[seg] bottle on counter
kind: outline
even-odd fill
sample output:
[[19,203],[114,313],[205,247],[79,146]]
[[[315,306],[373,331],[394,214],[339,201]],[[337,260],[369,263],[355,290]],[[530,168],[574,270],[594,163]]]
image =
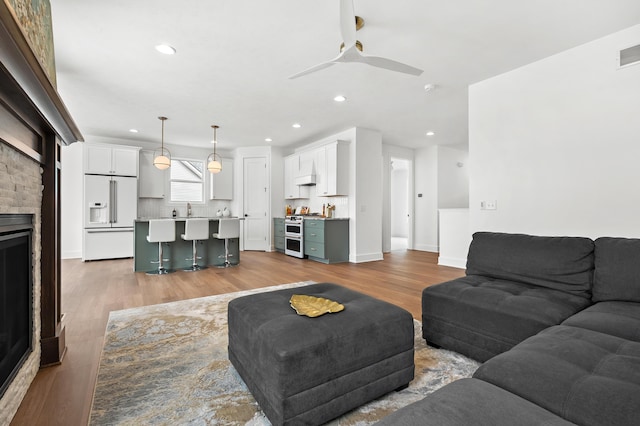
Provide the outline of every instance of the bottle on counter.
[[177,212],[175,208],[174,208],[172,212],[172,217],[175,218],[177,217]]
[[322,217],[325,217],[325,204],[323,204],[322,207]]

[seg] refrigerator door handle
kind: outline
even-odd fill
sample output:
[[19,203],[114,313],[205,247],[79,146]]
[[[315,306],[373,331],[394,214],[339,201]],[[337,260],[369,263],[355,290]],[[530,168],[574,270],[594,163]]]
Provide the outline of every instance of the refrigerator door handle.
[[117,208],[118,210],[117,203],[117,181],[113,180],[112,181],[113,187],[112,194],[113,200],[111,204],[112,206],[113,211],[112,218],[112,223],[116,223],[118,219],[117,218]]

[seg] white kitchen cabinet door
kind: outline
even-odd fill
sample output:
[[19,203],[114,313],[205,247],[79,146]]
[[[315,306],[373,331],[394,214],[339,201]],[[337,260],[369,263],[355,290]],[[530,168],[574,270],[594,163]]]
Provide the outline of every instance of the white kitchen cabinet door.
[[112,153],[110,147],[102,145],[96,145],[94,146],[86,144],[84,146],[84,163],[85,173],[92,174],[110,175],[113,174],[112,163],[111,159]]
[[160,170],[153,165],[153,156],[154,152],[144,150],[140,152],[140,161],[139,170],[140,174],[139,181],[139,198],[164,198],[166,174],[164,170]]
[[85,173],[90,174],[111,175],[128,176],[137,177],[138,173],[138,149],[133,147],[121,147],[117,145],[97,144],[94,145],[86,144],[84,154],[84,163]]
[[347,142],[343,141],[336,141],[323,146],[319,150],[316,154],[317,161],[316,192],[316,196],[335,196],[348,195],[349,185],[349,147]]
[[222,170],[216,174],[210,173],[210,200],[233,200],[233,160],[231,159],[221,158]]
[[296,199],[300,198],[300,187],[295,184],[295,179],[299,172],[299,164],[300,158],[298,154],[294,154],[289,156],[284,159],[284,181],[285,199]]
[[139,152],[137,149],[119,148],[114,147],[112,150],[112,162],[113,174],[121,176],[127,176],[138,177],[138,166]]

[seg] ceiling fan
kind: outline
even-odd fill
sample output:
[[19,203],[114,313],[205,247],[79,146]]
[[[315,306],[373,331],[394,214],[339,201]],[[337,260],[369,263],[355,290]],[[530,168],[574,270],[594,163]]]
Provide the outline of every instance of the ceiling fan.
[[418,76],[422,74],[423,70],[386,58],[366,55],[361,54],[362,44],[356,38],[356,31],[361,28],[364,22],[360,17],[356,17],[355,14],[352,0],[340,0],[340,24],[341,34],[344,41],[340,54],[336,58],[314,66],[308,69],[289,77],[289,79],[294,79],[329,67],[337,63],[363,63],[372,66],[385,69],[392,71]]

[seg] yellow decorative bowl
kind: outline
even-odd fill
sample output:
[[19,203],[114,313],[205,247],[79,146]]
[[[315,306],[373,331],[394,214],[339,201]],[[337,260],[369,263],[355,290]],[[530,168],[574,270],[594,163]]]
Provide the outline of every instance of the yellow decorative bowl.
[[328,313],[336,313],[341,311],[345,308],[343,305],[331,300],[324,298],[306,295],[301,295],[293,294],[290,299],[290,306],[296,311],[298,315],[302,315],[314,318]]

